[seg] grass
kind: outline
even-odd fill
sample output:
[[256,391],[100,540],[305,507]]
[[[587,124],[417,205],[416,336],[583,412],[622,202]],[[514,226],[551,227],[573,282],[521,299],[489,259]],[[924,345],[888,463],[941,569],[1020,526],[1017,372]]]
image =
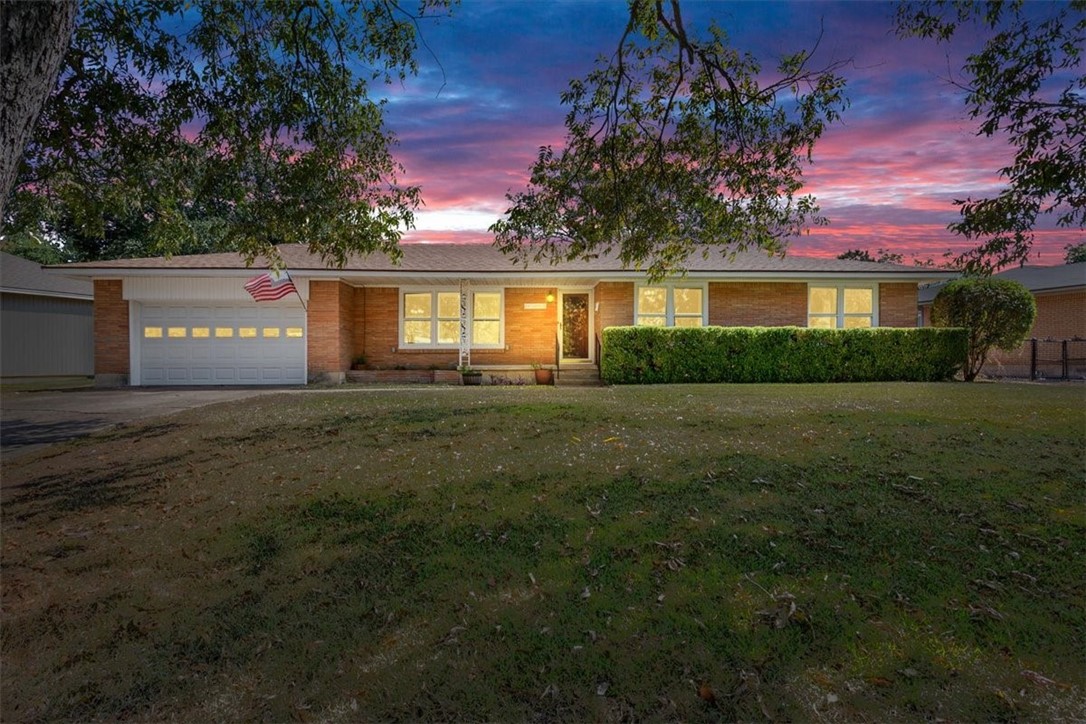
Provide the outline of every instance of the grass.
[[606,389],[500,388],[286,394],[200,409],[48,449],[4,464],[2,719],[618,720],[622,719],[1047,720],[1084,717],[1085,388],[1020,385],[900,384],[820,386],[675,386]]

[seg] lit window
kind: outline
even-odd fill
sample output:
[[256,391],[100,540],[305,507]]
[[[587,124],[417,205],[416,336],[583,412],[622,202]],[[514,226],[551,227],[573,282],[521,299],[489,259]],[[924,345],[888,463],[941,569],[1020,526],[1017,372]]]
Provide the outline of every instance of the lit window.
[[278,338],[280,335],[280,329],[277,327],[266,327],[262,329],[263,333],[263,338]]
[[875,288],[871,286],[853,286],[835,285],[813,286],[809,286],[808,304],[808,328],[842,329],[865,328],[876,326],[875,316],[876,300]]
[[[460,340],[460,293],[455,291],[428,291],[424,292],[403,292],[402,297],[402,331],[401,342],[403,346],[436,347],[456,347]],[[500,346],[502,342],[503,295],[500,291],[490,292],[479,291],[472,294],[469,301],[468,315],[471,321],[470,328],[472,346],[489,347]]]
[[244,338],[257,338],[257,329],[253,327],[240,327],[238,331],[239,337]]
[[144,327],[144,338],[161,338],[163,335],[163,329],[160,327]]
[[187,329],[186,327],[169,327],[167,332],[167,336],[171,338],[182,338],[186,337]]
[[192,330],[192,338],[210,338],[210,329],[206,327],[194,327]]
[[233,337],[234,333],[234,329],[231,327],[215,327],[215,338],[229,338]]
[[699,327],[704,325],[704,289],[700,287],[656,287],[644,286],[638,288],[636,316],[637,325],[652,326]]
[[472,322],[472,346],[498,346],[501,341],[501,319],[502,295],[498,292],[478,292],[473,295]]
[[303,329],[300,327],[286,327],[286,337],[291,338],[301,338],[303,335]]

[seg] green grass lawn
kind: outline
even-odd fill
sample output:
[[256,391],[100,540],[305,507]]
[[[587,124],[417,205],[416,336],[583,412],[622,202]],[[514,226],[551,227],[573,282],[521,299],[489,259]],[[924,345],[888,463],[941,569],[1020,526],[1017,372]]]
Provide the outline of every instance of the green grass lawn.
[[5,461],[2,519],[2,719],[536,720],[1048,720],[1086,716],[1084,685],[1086,546],[1086,387],[949,383],[779,386],[672,386],[610,389],[464,388],[283,394],[196,410]]

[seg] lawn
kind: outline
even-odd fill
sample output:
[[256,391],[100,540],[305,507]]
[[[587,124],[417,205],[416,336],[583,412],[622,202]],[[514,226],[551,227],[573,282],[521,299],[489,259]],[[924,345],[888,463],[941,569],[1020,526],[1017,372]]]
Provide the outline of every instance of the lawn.
[[511,720],[1051,720],[1086,717],[1083,652],[1086,648],[1086,387],[947,383],[778,386],[672,386],[601,389],[473,388],[288,393],[190,411],[3,462],[1,719]]

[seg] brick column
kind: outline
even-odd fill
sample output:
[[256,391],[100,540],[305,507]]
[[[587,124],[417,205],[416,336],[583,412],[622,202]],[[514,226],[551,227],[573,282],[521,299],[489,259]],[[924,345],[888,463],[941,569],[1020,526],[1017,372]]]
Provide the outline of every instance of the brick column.
[[912,328],[917,326],[918,298],[918,288],[916,283],[879,283],[879,327],[899,327]]
[[128,384],[130,368],[129,304],[123,298],[123,282],[119,280],[101,280],[97,279],[93,281],[94,291],[93,312],[95,381],[97,386],[118,386]]
[[355,289],[339,281],[324,281],[312,280],[309,284],[309,296],[307,320],[308,332],[307,346],[308,358],[308,376],[310,380],[344,382],[346,371],[350,368],[354,344],[353,326]]

